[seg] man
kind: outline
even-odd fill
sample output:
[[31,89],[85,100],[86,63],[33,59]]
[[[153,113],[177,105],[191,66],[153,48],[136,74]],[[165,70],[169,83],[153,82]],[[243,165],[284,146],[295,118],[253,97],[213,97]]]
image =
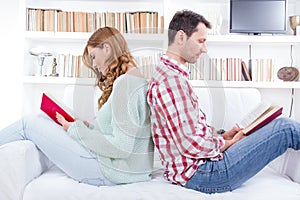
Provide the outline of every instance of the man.
[[[292,126],[300,130],[300,125],[296,122],[285,119],[275,120],[263,128],[249,136],[245,137],[241,129],[237,127],[233,127],[230,131],[217,131],[212,127],[206,123],[205,115],[201,110],[198,104],[198,99],[188,81],[188,72],[185,63],[195,63],[201,54],[207,52],[206,45],[207,33],[207,29],[211,27],[210,23],[202,16],[191,11],[184,10],[176,13],[170,22],[168,34],[169,39],[167,53],[161,57],[161,62],[157,67],[150,81],[147,99],[150,107],[151,115],[151,121],[153,140],[158,151],[162,162],[165,168],[164,177],[171,182],[185,187],[208,193],[223,192],[230,191],[237,188],[243,183],[258,172],[272,160],[286,151],[287,147],[299,148],[300,140],[300,136],[299,131],[295,131],[290,135],[293,139],[287,137],[282,132],[283,127],[288,128]],[[277,139],[268,137],[276,133],[279,135]],[[285,141],[294,140],[294,143],[283,143],[281,139]],[[268,141],[268,145],[264,145],[262,141]],[[272,127],[271,131],[265,127]],[[280,142],[282,146],[278,147]],[[268,150],[268,154],[267,152],[261,150]],[[239,142],[243,138],[243,142]]]

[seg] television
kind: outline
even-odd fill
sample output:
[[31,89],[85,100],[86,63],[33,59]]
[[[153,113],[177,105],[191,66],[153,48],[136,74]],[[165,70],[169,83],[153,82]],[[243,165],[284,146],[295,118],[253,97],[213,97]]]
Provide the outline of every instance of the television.
[[264,33],[270,34],[285,33],[286,31],[286,24],[287,0],[230,0],[230,33],[245,33],[252,34],[256,35]]

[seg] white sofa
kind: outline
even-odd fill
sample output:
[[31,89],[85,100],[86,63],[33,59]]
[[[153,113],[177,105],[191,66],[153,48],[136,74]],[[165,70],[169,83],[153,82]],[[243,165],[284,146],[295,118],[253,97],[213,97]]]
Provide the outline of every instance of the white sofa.
[[[158,156],[155,157],[155,169],[152,181],[110,187],[106,186],[98,187],[76,182],[68,177],[60,170],[45,158],[30,141],[19,141],[0,146],[0,200],[94,200],[117,199],[126,199],[133,200],[137,199],[154,200],[162,199],[166,200],[171,199],[182,199],[187,200],[191,199],[238,200],[242,199],[245,200],[249,199],[296,200],[300,200],[300,155],[291,150],[273,162],[254,177],[248,181],[235,191],[219,194],[208,195],[171,184],[163,179],[162,175],[163,171],[161,168]],[[207,115],[207,120],[218,128],[223,127],[228,129],[234,124],[242,118],[244,114],[256,105],[261,99],[259,91],[255,89],[228,89],[217,88],[213,89],[201,88],[196,88],[199,97],[199,101]],[[73,107],[74,109],[88,119],[93,119],[92,115],[86,113],[93,113],[96,109],[91,106],[82,106],[95,104],[95,95],[94,88],[87,86],[68,86],[65,91],[65,95],[66,103]],[[80,103],[82,100],[84,104]]]

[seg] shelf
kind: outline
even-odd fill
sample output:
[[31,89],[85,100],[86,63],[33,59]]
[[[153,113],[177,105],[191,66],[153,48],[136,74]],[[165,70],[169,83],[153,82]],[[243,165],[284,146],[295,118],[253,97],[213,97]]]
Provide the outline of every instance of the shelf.
[[59,77],[48,77],[30,76],[24,76],[23,81],[24,84],[48,84],[67,85],[89,85],[94,86],[96,82],[96,79],[94,78],[77,78]]
[[288,35],[256,35],[258,36],[252,35],[251,35],[229,34],[231,35],[208,35],[207,42],[208,44],[212,43],[212,44],[216,43],[217,44],[233,44],[231,43],[238,44],[300,44],[300,36]]
[[[300,36],[288,35],[257,35],[259,36],[251,35],[230,34],[228,35],[208,35],[207,43],[254,43],[252,44],[258,43],[266,43],[270,44],[270,43],[274,44],[279,43],[300,43]],[[92,33],[80,32],[49,32],[29,31],[25,31],[25,39],[36,40],[40,40],[61,41],[59,40],[73,42],[77,40],[86,41],[90,37]],[[163,41],[167,38],[167,34],[138,34],[122,33],[126,40],[147,41]]]
[[[300,36],[288,35],[260,35],[262,36],[246,35],[231,34],[229,35],[208,35],[207,44],[218,45],[225,45],[232,44],[236,45],[263,44],[261,45],[267,44],[271,44],[275,45],[278,44],[291,45],[300,44]],[[49,42],[65,42],[63,43],[74,42],[85,43],[91,35],[93,33],[79,32],[39,32],[25,31],[25,39],[38,42],[39,41],[43,41],[47,40]],[[124,38],[129,42],[142,42],[151,44],[164,44],[167,40],[167,34],[137,34],[123,33]]]
[[[300,82],[284,82],[280,81],[272,82],[263,82],[241,81],[214,81],[194,80],[190,80],[191,85],[196,88],[198,87],[202,87],[207,88],[205,87],[216,88],[245,88],[278,89],[286,89],[293,88],[300,89]],[[25,76],[23,80],[23,83],[28,84],[44,84],[77,85],[89,85],[94,86],[96,82],[97,81],[93,78],[79,78],[57,77],[49,77],[29,76]]]
[[[92,34],[93,33],[81,32],[52,32],[32,31],[26,31],[25,34],[25,39],[28,39],[34,41],[42,41],[46,40],[52,42],[50,41],[61,42],[77,42],[75,41],[82,42],[86,42],[88,39]],[[128,41],[150,41],[155,42],[160,41],[158,42],[163,42],[166,37],[167,39],[167,34],[137,34],[123,33],[124,38]]]
[[202,87],[207,88],[205,87],[214,88],[223,88],[221,87],[228,88],[250,88],[269,89],[289,89],[293,88],[300,89],[300,82],[285,82],[281,81],[271,82],[262,82],[242,81],[214,81],[194,80],[190,80],[191,85],[196,88],[198,87]]

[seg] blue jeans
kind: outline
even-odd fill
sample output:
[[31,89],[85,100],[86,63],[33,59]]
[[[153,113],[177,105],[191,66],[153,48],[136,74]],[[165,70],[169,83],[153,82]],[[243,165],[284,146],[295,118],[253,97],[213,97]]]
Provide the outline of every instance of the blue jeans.
[[0,131],[0,145],[19,140],[31,140],[48,158],[52,162],[69,176],[77,181],[97,186],[106,185],[115,185],[105,178],[101,171],[95,154],[87,149],[71,138],[64,129],[47,116],[43,114],[36,116],[31,116],[25,117]]
[[269,163],[276,158],[284,153],[288,148],[292,148],[296,150],[300,150],[300,125],[298,122],[285,118],[280,118],[275,120],[248,136],[233,145],[224,152],[224,158],[219,161],[208,161],[204,164],[198,167],[198,169],[192,177],[188,181],[184,187],[207,193],[218,193],[231,191],[237,188],[260,171]]

